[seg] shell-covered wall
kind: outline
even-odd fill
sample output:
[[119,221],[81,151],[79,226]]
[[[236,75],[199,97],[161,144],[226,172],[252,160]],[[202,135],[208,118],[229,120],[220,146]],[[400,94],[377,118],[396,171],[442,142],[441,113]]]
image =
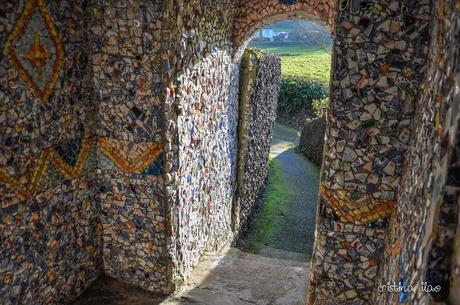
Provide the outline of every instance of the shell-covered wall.
[[324,114],[322,117],[316,118],[305,123],[301,133],[299,144],[299,149],[302,154],[309,160],[318,165],[321,165],[323,158],[324,139],[324,135],[326,127],[326,117]]
[[262,204],[269,164],[269,156],[277,108],[281,77],[281,60],[278,56],[253,49],[246,49],[243,55],[240,67],[240,81],[238,135],[238,160],[237,183],[237,192],[235,196],[233,208],[233,228],[237,240],[250,230],[255,220],[255,216]]
[[125,282],[132,283],[152,291],[166,291],[168,286],[167,274],[166,227],[165,223],[166,215],[163,191],[163,172],[164,152],[163,125],[162,85],[160,59],[162,22],[160,22],[164,6],[163,1],[122,1],[114,0],[95,3],[91,10],[93,22],[89,30],[92,38],[92,53],[91,60],[93,72],[92,76],[94,95],[97,100],[97,183],[96,190],[101,209],[100,219],[102,227],[104,272]]
[[1,208],[1,299],[8,304],[27,304],[60,303],[79,294],[102,272],[150,290],[167,291],[166,213],[163,197],[163,110],[160,71],[161,23],[159,19],[162,2],[107,1],[103,3],[82,1],[62,2],[28,0],[5,4],[2,8],[1,65],[1,125],[0,184]]

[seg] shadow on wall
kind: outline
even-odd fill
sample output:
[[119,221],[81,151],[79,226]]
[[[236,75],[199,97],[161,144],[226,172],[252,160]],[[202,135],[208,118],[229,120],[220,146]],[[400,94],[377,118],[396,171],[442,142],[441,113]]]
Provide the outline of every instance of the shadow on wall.
[[433,232],[438,232],[434,236],[428,257],[428,266],[425,278],[427,285],[443,287],[440,292],[432,291],[431,295],[433,299],[440,302],[450,300],[452,304],[460,304],[460,290],[455,289],[454,285],[459,286],[460,284],[460,218],[460,157],[460,132],[457,132],[456,139],[457,140],[456,147],[452,149],[452,153],[450,163],[448,169],[443,199],[438,211],[435,214]]

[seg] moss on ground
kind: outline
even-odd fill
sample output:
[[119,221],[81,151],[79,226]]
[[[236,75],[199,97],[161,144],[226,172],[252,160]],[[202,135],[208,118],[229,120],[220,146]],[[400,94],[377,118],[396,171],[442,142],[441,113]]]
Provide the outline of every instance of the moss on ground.
[[285,184],[282,171],[276,159],[270,158],[266,195],[263,207],[257,219],[254,230],[249,237],[249,251],[256,252],[258,245],[270,245],[273,234],[279,227],[281,223],[279,218],[282,216],[288,202],[290,194]]

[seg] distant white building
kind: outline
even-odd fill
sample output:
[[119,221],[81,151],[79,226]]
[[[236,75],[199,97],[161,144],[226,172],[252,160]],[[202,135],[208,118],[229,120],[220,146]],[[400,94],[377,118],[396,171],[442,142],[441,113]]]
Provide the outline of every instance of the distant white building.
[[272,41],[274,40],[275,32],[273,29],[263,29],[259,31],[259,37],[264,39],[268,39],[268,40]]
[[277,32],[272,29],[262,29],[255,33],[253,37],[257,37],[264,40],[274,41],[277,40],[285,40],[289,38],[289,33],[287,32]]
[[279,40],[285,40],[289,38],[289,33],[285,32],[275,32],[274,37],[272,38]]

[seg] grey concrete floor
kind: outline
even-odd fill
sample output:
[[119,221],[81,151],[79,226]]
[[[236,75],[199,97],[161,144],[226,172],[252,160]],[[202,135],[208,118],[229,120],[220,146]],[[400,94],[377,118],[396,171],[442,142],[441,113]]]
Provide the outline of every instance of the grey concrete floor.
[[279,166],[282,172],[283,179],[289,193],[289,199],[287,204],[283,209],[283,214],[279,220],[281,223],[280,230],[274,233],[270,247],[287,251],[307,254],[308,259],[313,251],[317,198],[319,189],[320,171],[319,167],[309,161],[302,155],[295,152],[294,147],[298,146],[299,136],[294,130],[278,124],[275,127],[272,145],[270,152],[272,158],[276,159]]
[[272,258],[246,253],[234,248],[227,248],[220,252],[206,255],[193,271],[189,280],[179,291],[168,297],[159,296],[125,284],[104,276],[97,280],[73,305],[190,305],[194,304],[207,305],[296,305],[304,304],[308,285],[308,268],[307,263],[301,261]]
[[293,260],[288,260],[264,257],[259,255],[249,254],[234,248],[228,248],[222,253],[208,255],[205,260],[201,262],[193,272],[190,281],[180,292],[161,303],[165,305],[187,304],[220,305],[247,305],[251,304],[266,305],[290,305],[305,304],[307,288],[308,268],[307,263]]

